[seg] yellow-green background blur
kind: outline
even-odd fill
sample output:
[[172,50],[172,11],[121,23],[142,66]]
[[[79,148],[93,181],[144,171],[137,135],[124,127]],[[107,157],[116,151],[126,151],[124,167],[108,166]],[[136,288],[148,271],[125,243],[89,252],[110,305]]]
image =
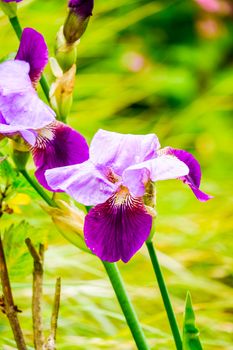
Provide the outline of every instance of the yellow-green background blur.
[[[232,138],[233,89],[233,17],[204,12],[193,0],[173,1],[163,0],[96,0],[94,14],[78,48],[77,75],[74,102],[68,121],[90,141],[95,132],[100,128],[126,133],[157,133],[162,145],[185,149],[193,153],[200,162],[203,170],[202,189],[215,197],[207,203],[199,203],[188,188],[177,180],[157,183],[157,206],[156,233],[154,239],[180,327],[187,289],[191,292],[195,309],[197,324],[201,332],[201,339],[205,350],[232,350],[233,319],[232,228],[233,145]],[[1,233],[12,224],[25,220],[34,227],[35,236],[46,237],[47,247],[45,263],[44,302],[43,316],[47,331],[49,327],[55,277],[62,276],[62,294],[57,341],[59,350],[81,349],[131,350],[135,347],[101,262],[95,257],[80,251],[65,240],[52,225],[50,218],[39,206],[40,199],[31,190],[32,200],[24,193],[11,198],[8,203],[16,212],[12,215],[4,214],[0,221]],[[127,265],[118,263],[126,285],[152,349],[165,350],[175,349],[168,323],[146,250],[142,248]],[[19,9],[18,14],[23,27],[33,27],[44,35],[52,57],[55,37],[66,16],[66,0],[24,0]],[[17,243],[9,261],[9,266],[16,303],[23,312],[19,317],[28,343],[32,345],[31,308],[31,261],[24,242],[16,239]],[[0,13],[0,60],[17,50],[18,42],[5,16]],[[0,313],[0,350],[15,349],[11,331],[6,316]],[[47,77],[52,81],[49,66],[46,70]],[[22,255],[27,261],[27,268],[22,263]],[[30,172],[34,164],[30,161]]]

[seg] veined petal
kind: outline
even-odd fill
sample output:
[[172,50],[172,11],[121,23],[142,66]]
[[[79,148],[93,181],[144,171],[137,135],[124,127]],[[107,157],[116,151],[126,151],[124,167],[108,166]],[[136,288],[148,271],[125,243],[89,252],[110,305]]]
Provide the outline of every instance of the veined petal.
[[124,169],[134,164],[140,163],[147,160],[152,158],[156,156],[156,151],[160,146],[157,136],[153,134],[143,135],[120,134],[103,130],[99,130],[95,135],[91,143],[90,148],[90,159],[96,164],[104,164],[107,166],[111,167],[114,172],[118,175],[122,175]]
[[[10,61],[0,64],[0,108],[1,114],[5,121],[6,125],[10,125],[5,132],[15,132],[30,129],[34,130],[39,129],[51,123],[55,118],[55,114],[38,96],[32,85],[28,74],[29,70],[29,66],[28,63],[19,61]],[[5,125],[2,130],[7,128]],[[10,131],[10,127],[14,129]]]
[[92,208],[86,217],[84,227],[84,231],[85,241],[88,247],[102,260],[110,262],[115,262],[121,259],[125,264],[138,251],[149,236],[152,224],[152,217],[147,212],[140,198],[133,197],[128,193],[126,193],[124,198],[119,198],[119,193],[116,193],[104,203]]
[[9,60],[4,62],[0,64],[0,94],[4,96],[8,94],[9,93],[25,92],[32,89],[31,80],[30,82],[29,73],[30,67],[28,63],[26,62],[13,60]]
[[42,72],[48,61],[48,49],[43,37],[40,33],[31,28],[24,28],[21,39],[19,48],[16,56],[16,60],[28,62],[30,66],[30,70],[29,74],[30,78],[34,85],[37,83],[41,76]]
[[45,171],[48,169],[57,168],[75,164],[79,164],[87,160],[89,156],[89,151],[88,146],[84,137],[75,130],[68,126],[60,122],[54,122],[54,123],[38,131],[38,134],[35,146],[32,148],[32,152],[35,164],[37,168],[35,174],[39,182],[46,188],[51,190],[51,188],[49,187],[45,178]]
[[190,187],[197,198],[198,200],[202,201],[206,201],[214,197],[210,196],[199,190],[201,179],[202,174],[201,173],[201,168],[199,163],[193,155],[183,150],[171,148],[172,147],[167,147],[163,149],[160,151],[164,154],[174,155],[178,159],[186,164],[189,169],[189,172],[187,176],[182,176],[180,179]]
[[139,164],[134,165],[130,167],[125,170],[122,177],[124,185],[129,188],[130,192],[137,196],[143,196],[145,192],[145,187],[150,180],[154,182],[155,181],[172,179],[180,177],[189,174],[189,168],[185,164],[185,163],[173,156],[163,155],[158,157]]
[[52,169],[45,172],[45,177],[49,186],[55,191],[61,190],[67,193],[72,197],[78,202],[88,206],[97,204],[105,202],[117,189],[118,185],[111,182],[107,179],[103,172],[97,169],[94,164],[90,161],[83,162],[85,163],[65,167]]

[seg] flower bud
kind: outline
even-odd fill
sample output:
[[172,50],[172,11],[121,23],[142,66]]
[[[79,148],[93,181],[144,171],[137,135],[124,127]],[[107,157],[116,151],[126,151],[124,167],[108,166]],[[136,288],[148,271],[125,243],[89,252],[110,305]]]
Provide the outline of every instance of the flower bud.
[[[57,68],[58,75],[56,80],[52,85],[50,91],[50,101],[53,108],[56,112],[57,116],[57,119],[63,122],[66,122],[66,119],[70,111],[71,105],[72,107],[73,97],[73,93],[75,81],[76,67],[75,63],[68,71],[63,74],[61,70],[60,73]],[[54,68],[53,71],[56,75]]]
[[63,25],[58,32],[57,34],[55,48],[55,55],[57,60],[63,71],[65,71],[69,70],[72,66],[72,65],[76,63],[77,55],[77,46],[79,42],[80,41],[78,41],[73,44],[69,44],[66,40],[63,33]]
[[21,137],[16,136],[15,138],[11,140],[12,148],[12,158],[18,170],[24,170],[28,160],[30,154],[28,145],[26,143]]
[[65,202],[61,200],[57,200],[56,202],[59,206],[59,208],[55,208],[42,205],[42,208],[51,216],[52,220],[56,226],[63,237],[74,245],[82,250],[90,253],[90,250],[86,246],[84,239],[84,234],[83,232],[85,215],[83,211],[74,206],[72,206]]
[[68,5],[70,10],[64,26],[64,35],[67,42],[67,43],[71,44],[75,42],[80,39],[81,35],[82,36],[86,29],[91,15],[92,15],[93,5],[94,7],[94,1],[92,0],[70,0]]

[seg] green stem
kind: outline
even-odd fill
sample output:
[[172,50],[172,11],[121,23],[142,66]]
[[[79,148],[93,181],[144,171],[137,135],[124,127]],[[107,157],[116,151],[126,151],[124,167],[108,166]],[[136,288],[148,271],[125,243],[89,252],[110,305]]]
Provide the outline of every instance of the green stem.
[[[9,20],[19,40],[21,39],[22,33],[22,29],[19,21],[17,16],[16,16],[12,18],[9,18]],[[40,84],[49,103],[50,103],[49,92],[49,85],[44,75],[43,74],[41,75]]]
[[53,207],[57,207],[57,206],[56,202],[52,200],[38,183],[37,181],[36,181],[32,178],[30,176],[26,170],[20,170],[20,172],[30,184],[36,191],[44,200],[49,206]]
[[176,347],[177,350],[182,350],[182,342],[177,322],[172,306],[169,295],[163,276],[159,263],[153,244],[151,240],[148,240],[146,243],[147,248],[150,256],[153,267],[157,280],[163,301],[166,310],[170,325],[173,335],[175,341]]
[[110,263],[102,261],[116,295],[131,332],[132,335],[139,350],[146,350],[150,349],[146,341],[146,339],[133,307],[125,289],[124,284],[117,266],[115,263]]

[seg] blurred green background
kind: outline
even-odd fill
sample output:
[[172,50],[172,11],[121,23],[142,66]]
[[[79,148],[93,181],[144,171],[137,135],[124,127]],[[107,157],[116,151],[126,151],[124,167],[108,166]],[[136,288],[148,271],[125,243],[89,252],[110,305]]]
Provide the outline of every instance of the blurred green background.
[[[193,1],[109,0],[96,0],[94,14],[78,48],[78,67],[74,102],[69,119],[70,124],[86,136],[89,142],[98,128],[127,133],[157,133],[163,147],[168,145],[190,151],[199,159],[203,171],[202,190],[214,195],[214,199],[206,203],[199,203],[188,188],[178,181],[165,181],[157,184],[157,211],[155,243],[180,326],[184,309],[184,303],[187,290],[191,291],[204,350],[232,350],[233,322],[232,226],[233,149],[232,138],[233,87],[233,15],[229,13],[207,13]],[[55,278],[62,276],[62,295],[57,342],[59,350],[78,349],[131,350],[135,347],[101,263],[93,256],[83,253],[63,239],[39,205],[39,197],[25,184],[21,194],[10,196],[8,205],[15,211],[14,215],[4,214],[0,221],[1,233],[11,225],[26,219],[30,226],[21,226],[11,234],[8,256],[10,272],[16,303],[23,313],[19,315],[28,343],[32,345],[31,310],[31,275],[32,263],[22,238],[28,235],[37,240],[44,239],[47,243],[44,289],[44,313],[45,328],[49,326]],[[144,247],[127,265],[118,263],[152,349],[165,350],[175,350],[166,316],[147,253]],[[66,16],[66,0],[24,1],[18,12],[22,25],[33,27],[45,35],[51,55],[53,55],[54,39]],[[5,16],[0,13],[0,59],[17,50],[18,42]],[[6,315],[0,314],[0,348],[4,350],[15,349]],[[48,67],[45,72],[51,81],[52,77]],[[30,190],[32,200],[25,194]]]

